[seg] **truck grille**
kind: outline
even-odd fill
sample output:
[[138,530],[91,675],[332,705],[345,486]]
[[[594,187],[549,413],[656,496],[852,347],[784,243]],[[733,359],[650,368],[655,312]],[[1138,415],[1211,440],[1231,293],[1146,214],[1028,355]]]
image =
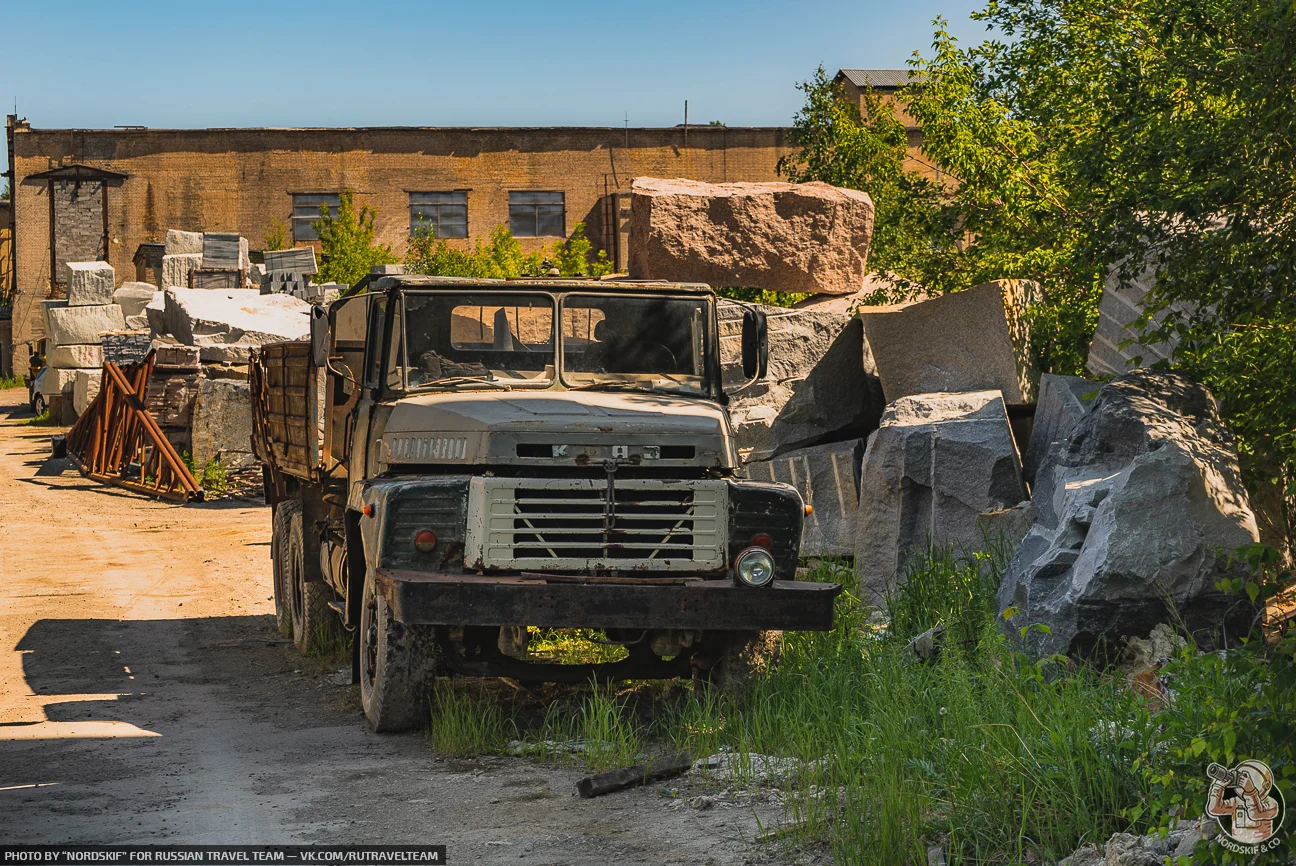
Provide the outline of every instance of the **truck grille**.
[[723,529],[727,516],[724,482],[701,481],[617,480],[610,494],[606,481],[587,479],[485,479],[474,479],[470,494],[468,552],[470,566],[475,555],[480,567],[547,570],[590,569],[693,571],[717,570],[725,566]]

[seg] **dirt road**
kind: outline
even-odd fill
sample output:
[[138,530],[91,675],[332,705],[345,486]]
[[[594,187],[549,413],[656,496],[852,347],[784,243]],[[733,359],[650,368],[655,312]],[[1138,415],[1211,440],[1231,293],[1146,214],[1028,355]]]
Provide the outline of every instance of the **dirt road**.
[[453,864],[731,864],[778,861],[779,855],[748,844],[757,832],[756,815],[748,808],[682,809],[650,787],[584,802],[572,796],[577,770],[539,766],[523,759],[439,760],[423,735],[376,736],[366,730],[353,689],[305,663],[274,633],[270,584],[268,508],[239,504],[164,505],[84,480],[67,461],[50,459],[49,428],[21,425],[24,390],[0,391],[0,493],[4,524],[0,542],[0,842],[195,843],[444,843]]

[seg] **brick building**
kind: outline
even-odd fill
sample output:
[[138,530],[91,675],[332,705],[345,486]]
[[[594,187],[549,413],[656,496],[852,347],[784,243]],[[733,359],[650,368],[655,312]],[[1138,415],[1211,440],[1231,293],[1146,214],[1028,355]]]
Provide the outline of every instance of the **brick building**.
[[884,104],[888,104],[901,122],[906,125],[908,157],[904,169],[941,181],[941,173],[939,167],[932,165],[922,153],[922,133],[917,123],[907,111],[907,104],[899,98],[898,91],[911,83],[909,69],[840,69],[834,77],[834,82],[841,86],[849,98],[856,102],[863,114],[865,110],[864,92],[871,89],[882,97]]
[[357,203],[375,208],[378,239],[401,253],[419,219],[437,225],[440,235],[465,246],[486,238],[497,225],[510,225],[526,250],[555,243],[582,220],[595,247],[624,263],[628,203],[621,200],[634,176],[681,177],[713,182],[777,180],[776,161],[792,149],[785,128],[676,127],[672,128],[407,128],[169,130],[124,128],[108,130],[37,129],[11,116],[8,125],[14,235],[12,243],[14,350],[26,364],[25,341],[40,337],[39,301],[62,291],[63,262],[106,258],[122,280],[134,279],[140,244],[160,241],[167,228],[241,233],[257,250],[277,223],[285,228],[289,244],[310,242],[321,202],[333,204],[342,189],[354,190]]

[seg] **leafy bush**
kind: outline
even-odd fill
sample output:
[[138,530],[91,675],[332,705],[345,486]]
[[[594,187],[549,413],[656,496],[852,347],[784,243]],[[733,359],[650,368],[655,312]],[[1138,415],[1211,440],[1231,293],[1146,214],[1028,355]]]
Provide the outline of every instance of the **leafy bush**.
[[470,250],[454,246],[444,239],[437,237],[433,226],[426,224],[420,226],[411,239],[405,258],[406,271],[410,273],[490,279],[510,279],[529,276],[538,277],[547,275],[549,259],[563,276],[602,276],[611,272],[606,253],[602,250],[590,261],[591,242],[585,237],[585,223],[577,222],[568,238],[556,245],[552,253],[545,246],[524,255],[520,244],[507,227],[497,225],[486,245],[478,241]]
[[321,218],[312,224],[318,235],[323,256],[318,275],[319,282],[337,282],[353,285],[370,272],[374,265],[393,263],[398,260],[388,245],[375,243],[375,212],[366,204],[356,211],[353,191],[347,190],[341,193],[337,215],[333,215],[327,205],[320,206]]

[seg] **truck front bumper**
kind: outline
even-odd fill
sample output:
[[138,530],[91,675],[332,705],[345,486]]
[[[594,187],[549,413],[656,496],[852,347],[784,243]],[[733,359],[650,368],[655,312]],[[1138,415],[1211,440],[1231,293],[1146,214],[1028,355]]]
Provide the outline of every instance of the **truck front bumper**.
[[832,630],[834,599],[841,592],[842,585],[795,581],[775,581],[771,586],[757,589],[741,587],[726,579],[674,578],[656,581],[649,579],[605,579],[558,575],[478,576],[379,568],[376,572],[377,584],[399,622],[417,624],[493,626],[531,625],[550,628],[601,628],[720,630]]

